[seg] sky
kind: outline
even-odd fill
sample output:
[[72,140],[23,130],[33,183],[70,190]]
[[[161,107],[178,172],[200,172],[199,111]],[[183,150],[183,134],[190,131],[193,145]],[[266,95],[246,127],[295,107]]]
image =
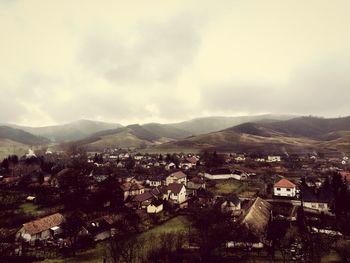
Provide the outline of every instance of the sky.
[[216,1],[194,0],[159,1],[83,0],[0,0],[0,123],[14,123],[32,126],[40,126],[70,122],[79,119],[88,119],[121,123],[173,122],[206,116],[228,116],[251,115],[267,113],[311,115],[333,117],[350,115],[350,0],[309,0],[305,1],[285,0],[220,0]]

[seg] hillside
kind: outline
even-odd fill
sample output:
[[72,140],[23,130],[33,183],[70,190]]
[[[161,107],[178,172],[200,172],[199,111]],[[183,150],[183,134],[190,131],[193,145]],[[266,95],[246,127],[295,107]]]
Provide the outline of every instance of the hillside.
[[6,126],[0,126],[0,139],[5,139],[18,143],[28,145],[40,145],[49,143],[49,140],[43,137],[34,135],[28,132],[24,131],[20,129],[17,129]]
[[309,117],[302,117],[284,121],[264,123],[246,123],[217,132],[195,136],[174,142],[167,143],[154,147],[154,150],[169,151],[177,151],[186,150],[199,151],[207,149],[223,151],[251,152],[256,151],[270,153],[299,152],[322,151],[350,151],[350,117],[333,119],[324,119]]
[[269,136],[280,134],[291,137],[305,137],[311,139],[328,141],[326,140],[336,139],[342,136],[341,131],[350,131],[350,117],[338,118],[327,119],[323,118],[307,117],[301,117],[285,121],[274,122],[270,123],[247,123],[233,127],[232,130],[237,132],[255,135],[268,137]]
[[39,136],[42,136],[48,138],[53,142],[64,142],[78,140],[82,139],[90,135],[100,131],[121,127],[123,125],[113,123],[109,123],[96,121],[86,120],[80,120],[71,123],[59,125],[40,127],[29,127],[14,125],[11,127],[16,127],[23,130]]
[[188,131],[177,128],[169,124],[149,123],[147,124],[142,125],[143,128],[151,133],[152,133],[159,137],[162,137],[174,139],[180,139],[188,137],[192,135],[192,133]]
[[188,132],[195,135],[204,134],[221,130],[244,123],[249,122],[270,122],[277,121],[286,120],[296,117],[292,115],[284,115],[268,114],[263,115],[248,116],[228,117],[210,117],[198,118],[188,121],[177,123],[169,124],[174,127]]
[[84,147],[89,150],[99,150],[103,149],[107,147],[128,148],[144,148],[149,146],[154,145],[160,144],[172,140],[171,138],[160,137],[159,135],[154,134],[146,129],[140,125],[136,124],[120,128],[107,130],[95,133],[82,140],[75,141],[70,143],[63,144],[62,146],[66,147],[73,143]]

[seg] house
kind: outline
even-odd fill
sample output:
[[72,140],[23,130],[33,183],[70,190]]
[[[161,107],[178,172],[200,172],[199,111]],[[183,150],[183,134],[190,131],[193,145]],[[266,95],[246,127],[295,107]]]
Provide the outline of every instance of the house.
[[60,182],[61,178],[63,178],[68,175],[73,174],[75,173],[74,169],[68,168],[64,168],[66,169],[63,169],[55,175],[52,177],[51,182],[51,186],[54,187],[59,188],[60,186]]
[[232,178],[236,179],[237,180],[247,180],[248,178],[248,174],[245,172],[238,170],[234,170],[234,172],[232,172]]
[[267,162],[281,162],[281,156],[268,156],[267,158]]
[[139,194],[133,197],[132,202],[137,208],[146,208],[155,198],[151,191],[150,191]]
[[168,200],[169,198],[169,194],[168,187],[164,185],[157,187],[150,190],[150,191],[154,197],[155,196],[157,199],[164,200]]
[[172,200],[174,203],[179,204],[180,204],[186,201],[186,188],[184,184],[178,183],[170,183],[167,187],[169,194],[169,200]]
[[161,185],[162,185],[163,181],[163,176],[159,175],[155,175],[157,176],[152,176],[148,177],[147,181],[146,179],[146,184],[150,186],[151,187],[157,187]]
[[196,176],[194,177],[189,180],[188,180],[187,184],[187,188],[191,190],[198,190],[200,188],[204,188],[204,190],[206,185],[204,179],[198,176]]
[[144,193],[145,190],[143,186],[137,183],[127,182],[126,182],[120,186],[122,191],[123,191],[124,201],[130,196],[135,196]]
[[237,237],[232,241],[227,243],[227,248],[245,247],[262,248],[266,245],[269,245],[270,243],[267,238],[267,232],[271,216],[272,210],[272,205],[266,201],[259,197],[257,197],[248,207],[242,215],[239,220],[240,225],[241,227],[237,229]]
[[22,228],[18,231],[16,235],[16,239],[22,239],[28,242],[33,242],[37,240],[45,240],[53,237],[58,234],[62,232],[61,226],[64,221],[63,214],[57,213],[23,224]]
[[228,196],[223,198],[220,198],[219,203],[221,211],[225,213],[230,212],[232,213],[233,212],[241,209],[241,202],[237,195],[236,194],[232,194]]
[[33,204],[36,200],[36,197],[34,196],[27,196],[26,199],[27,202],[33,202]]
[[215,169],[210,171],[206,173],[204,173],[204,177],[211,180],[218,180],[234,178],[232,173],[230,169],[222,168],[220,169]]
[[83,233],[92,236],[95,242],[107,239],[110,237],[111,237],[111,227],[109,223],[103,218],[98,218],[100,219],[93,220],[87,223],[86,226],[83,227]]
[[147,206],[147,213],[154,213],[152,214],[158,213],[162,211],[163,211],[163,202],[161,200],[155,199]]
[[297,192],[296,185],[288,180],[284,178],[275,183],[274,186],[274,196],[291,197],[295,197]]
[[182,184],[186,185],[187,181],[187,175],[181,171],[176,172],[170,174],[170,175],[166,177],[166,185],[168,185],[174,183]]
[[332,197],[332,192],[330,188],[331,187],[323,187],[319,188],[304,186],[301,190],[301,195],[303,203],[303,207],[306,208],[311,209],[318,212],[329,213],[330,213],[330,205]]
[[233,159],[237,162],[244,162],[246,159],[244,155],[240,155],[236,157]]
[[176,165],[172,162],[168,164],[165,166],[166,171],[167,170],[171,170],[176,169]]
[[191,156],[191,157],[184,158],[186,159],[180,163],[179,166],[180,168],[185,169],[186,169],[186,170],[191,168],[196,167],[198,160],[195,156]]
[[199,206],[204,207],[208,207],[212,205],[213,203],[213,193],[203,188],[199,188],[196,192],[196,202]]

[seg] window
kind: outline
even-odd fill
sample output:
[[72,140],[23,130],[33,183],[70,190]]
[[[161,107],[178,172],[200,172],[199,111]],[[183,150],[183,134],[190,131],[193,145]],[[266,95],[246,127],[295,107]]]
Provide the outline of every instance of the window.
[[316,204],[312,204],[311,206],[312,208],[316,208]]
[[280,191],[281,189],[282,188],[277,188],[277,191]]
[[322,209],[325,208],[325,204],[318,204],[318,207]]
[[285,190],[290,191],[292,190],[288,188]]

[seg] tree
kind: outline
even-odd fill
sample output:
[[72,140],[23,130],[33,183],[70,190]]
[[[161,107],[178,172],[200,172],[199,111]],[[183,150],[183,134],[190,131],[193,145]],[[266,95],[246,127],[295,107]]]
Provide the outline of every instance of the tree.
[[71,168],[76,169],[83,172],[88,172],[89,165],[88,164],[87,159],[88,161],[87,155],[85,149],[80,146],[76,144],[71,144],[67,150],[67,153],[70,159],[70,167],[73,167]]
[[232,240],[235,232],[235,229],[229,213],[222,213],[221,210],[214,208],[205,208],[203,209],[197,209],[192,212],[190,218],[192,227],[195,229],[195,233],[190,233],[190,239],[192,239],[198,244],[201,260],[207,262],[214,261],[214,251],[219,248],[226,244],[226,242]]
[[61,196],[64,204],[65,204],[66,209],[71,210],[82,208],[86,205],[87,198],[88,194],[87,189],[88,183],[89,185],[88,177],[76,170],[71,169],[66,173],[59,177],[59,184],[61,192]]
[[64,222],[62,226],[64,232],[67,236],[70,242],[70,248],[68,252],[70,252],[74,256],[77,248],[77,242],[79,233],[84,224],[83,218],[83,214],[78,210],[72,213],[67,215]]
[[[146,262],[163,263],[178,262],[182,262],[181,254],[181,250],[185,241],[186,237],[184,233],[175,233],[172,232],[168,233],[163,233],[159,235],[155,236],[150,236],[148,240],[158,240],[158,242],[154,243],[152,248],[148,252],[146,259]],[[192,257],[190,262],[194,262],[193,257]]]
[[135,164],[135,163],[134,159],[130,156],[129,156],[125,163],[125,166],[127,170],[132,170],[134,168]]
[[210,153],[206,151],[204,151],[202,155],[202,159],[205,163],[205,166],[208,168],[219,167],[223,165],[224,164],[224,160],[222,156],[218,155],[216,151],[215,151],[212,153]]
[[91,203],[94,204],[90,207],[94,210],[104,207],[105,204],[109,202],[110,203],[110,207],[111,209],[120,208],[123,204],[123,193],[120,187],[120,184],[115,177],[111,176],[108,177],[108,178],[100,183],[99,183],[97,192],[91,197]]
[[115,231],[109,241],[108,251],[110,257],[114,263],[121,262],[131,263],[140,261],[138,260],[142,257],[141,253],[141,249],[143,245],[143,240],[137,236],[138,232],[138,223],[137,216],[130,211],[126,215],[123,219],[116,223],[116,227]]

